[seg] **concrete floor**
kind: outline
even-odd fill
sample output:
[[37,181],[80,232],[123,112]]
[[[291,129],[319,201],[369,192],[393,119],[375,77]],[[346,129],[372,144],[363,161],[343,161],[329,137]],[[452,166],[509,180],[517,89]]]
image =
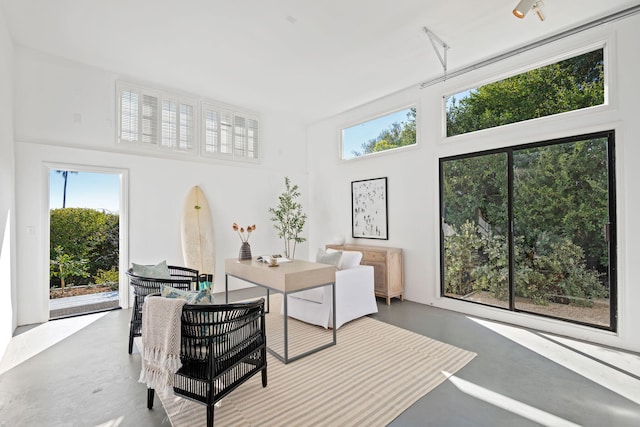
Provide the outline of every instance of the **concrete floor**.
[[[640,426],[640,356],[500,324],[470,318],[461,314],[396,299],[388,306],[378,299],[379,313],[372,317],[475,352],[479,355],[454,376],[421,399],[397,418],[390,426],[535,426],[544,425],[567,426]],[[170,426],[159,400],[152,411],[146,410],[146,389],[137,381],[140,369],[140,355],[127,355],[127,343],[130,309],[53,321],[36,327],[20,328],[0,366],[0,426],[110,426]],[[395,369],[405,369],[400,359]]]

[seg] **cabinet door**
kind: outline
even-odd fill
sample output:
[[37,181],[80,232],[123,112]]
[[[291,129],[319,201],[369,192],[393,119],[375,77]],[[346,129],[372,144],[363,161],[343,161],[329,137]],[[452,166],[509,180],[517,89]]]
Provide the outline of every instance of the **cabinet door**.
[[374,292],[386,295],[387,293],[387,285],[386,280],[387,274],[386,267],[386,263],[384,263],[367,261],[362,264],[373,266],[374,270]]

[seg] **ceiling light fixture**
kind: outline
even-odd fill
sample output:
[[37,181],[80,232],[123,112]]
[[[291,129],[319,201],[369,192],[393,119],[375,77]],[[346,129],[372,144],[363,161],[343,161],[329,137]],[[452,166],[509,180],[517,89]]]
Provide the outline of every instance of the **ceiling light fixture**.
[[541,10],[541,9],[544,4],[541,0],[521,0],[515,8],[514,7],[513,14],[518,18],[523,19],[531,9],[534,11],[542,22],[545,18]]

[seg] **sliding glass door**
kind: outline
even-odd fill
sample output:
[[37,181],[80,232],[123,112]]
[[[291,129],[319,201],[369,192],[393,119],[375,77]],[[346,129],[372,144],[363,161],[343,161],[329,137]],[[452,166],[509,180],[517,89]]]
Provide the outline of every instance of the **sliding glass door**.
[[615,219],[613,131],[540,143],[441,159],[440,166],[441,190],[441,260],[442,294],[447,297],[518,311],[533,313],[612,330],[616,329],[615,254]]

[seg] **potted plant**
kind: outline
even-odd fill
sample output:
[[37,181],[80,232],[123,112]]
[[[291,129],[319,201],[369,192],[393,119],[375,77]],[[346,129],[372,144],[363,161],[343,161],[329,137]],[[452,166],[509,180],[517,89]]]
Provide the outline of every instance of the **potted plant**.
[[274,227],[278,232],[278,236],[284,240],[284,245],[285,257],[289,259],[294,259],[295,255],[296,244],[304,242],[306,239],[300,236],[306,221],[307,216],[302,210],[302,205],[297,200],[300,195],[298,189],[298,185],[292,185],[288,177],[285,177],[285,191],[279,195],[279,203],[277,207],[273,208],[269,208],[269,213],[272,214],[271,220],[274,222]]

